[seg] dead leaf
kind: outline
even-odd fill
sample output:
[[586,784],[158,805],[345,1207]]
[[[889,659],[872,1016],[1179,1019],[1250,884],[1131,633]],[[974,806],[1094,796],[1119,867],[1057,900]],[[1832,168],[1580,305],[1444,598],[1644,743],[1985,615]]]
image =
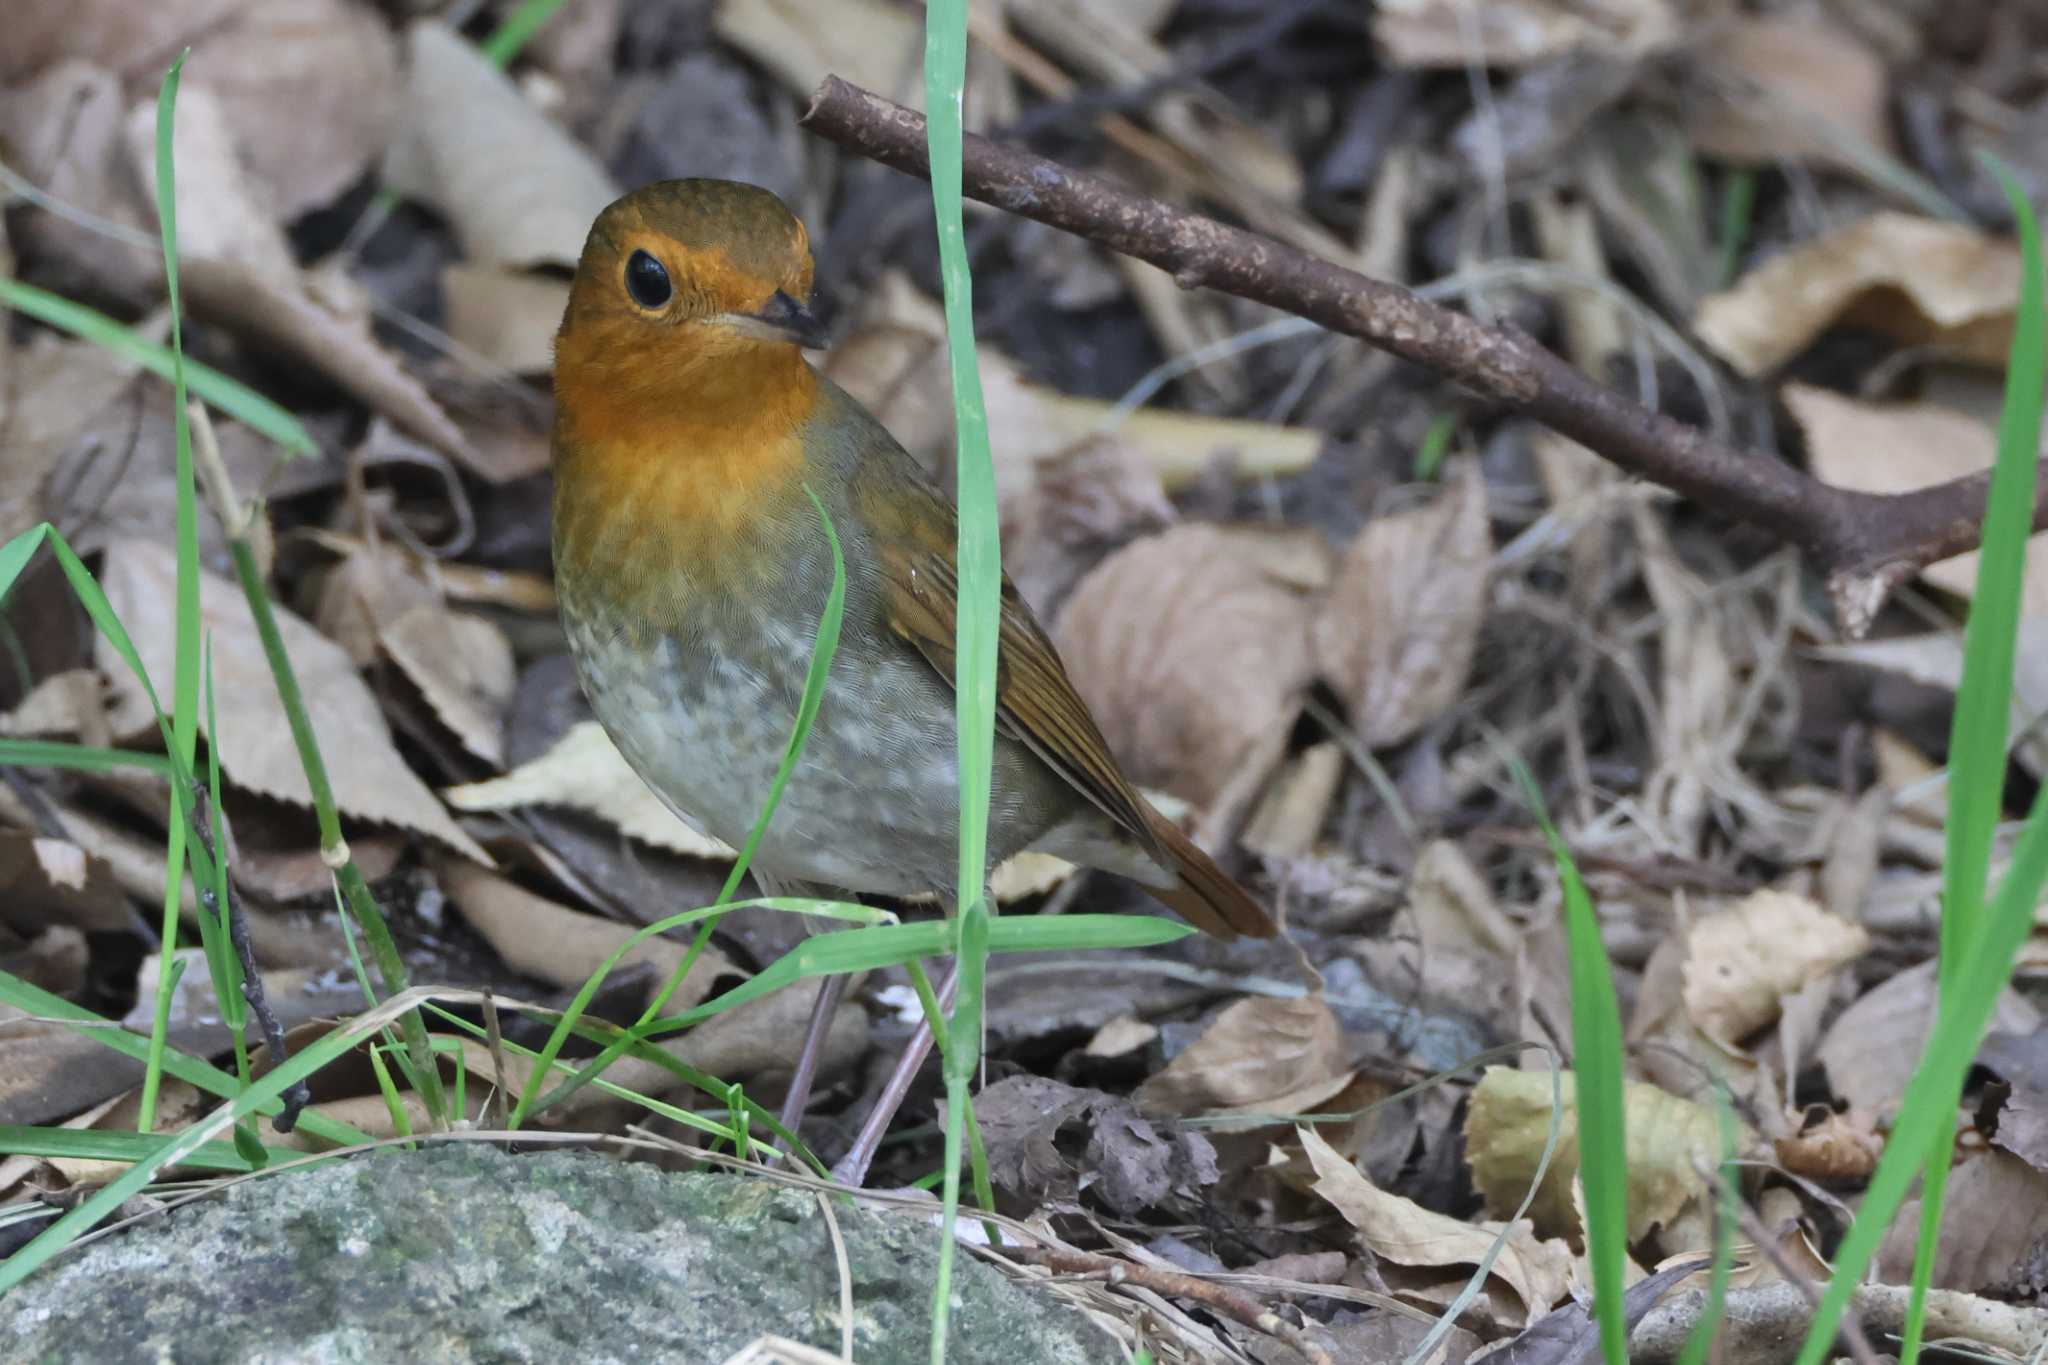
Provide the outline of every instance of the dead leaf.
[[432,206],[450,221],[470,262],[523,268],[539,265],[574,268],[591,222],[619,193],[604,170],[584,148],[523,98],[514,83],[470,42],[438,22],[421,19],[407,31],[409,69],[401,127],[386,155],[383,178],[391,189]]
[[1109,1058],[1123,1056],[1147,1046],[1159,1036],[1158,1027],[1132,1015],[1122,1015],[1100,1026],[1083,1051],[1088,1057]]
[[545,375],[552,371],[554,337],[561,324],[570,289],[566,281],[484,265],[457,262],[443,269],[441,283],[448,334],[472,352],[514,374]]
[[1027,385],[1027,392],[1043,397],[1044,433],[1062,446],[1105,437],[1119,449],[1121,457],[1149,468],[1167,491],[1183,490],[1209,474],[1220,459],[1229,459],[1233,473],[1243,478],[1297,474],[1314,463],[1326,439],[1323,433],[1303,427],[1149,407],[1125,414],[1106,431],[1102,429],[1117,405],[1102,400],[1065,396]]
[[[792,1072],[821,986],[805,979],[718,1014],[660,1047],[689,1065],[726,1080]],[[868,1014],[857,998],[863,978],[857,975],[848,979],[846,997],[829,1026],[817,1069],[821,1078],[845,1075],[866,1052],[870,1033]],[[632,1088],[663,1094],[681,1083],[664,1069]],[[607,1073],[610,1079],[631,1085],[624,1077]]]
[[[124,129],[130,101],[116,73],[83,59],[65,58],[40,67],[34,79],[9,87],[0,73],[0,146],[7,148],[7,164],[58,202],[125,228],[146,240],[153,235],[154,218],[148,217],[129,168]],[[50,210],[16,200],[9,205],[8,221],[21,255],[40,261],[53,272],[47,283],[60,293],[73,294],[86,287],[132,300],[147,297],[161,281],[161,256],[143,246],[80,231],[76,223]],[[17,7],[10,10],[8,42],[0,45],[0,66],[18,51],[26,23]],[[80,423],[91,414],[81,412],[73,420]],[[107,363],[122,364],[109,353]]]
[[75,668],[56,673],[42,679],[14,709],[0,716],[0,735],[18,738],[74,737],[87,746],[105,747],[111,742],[104,709],[104,683],[99,673],[89,668]]
[[127,932],[135,920],[112,869],[74,842],[9,830],[0,832],[0,922],[31,938],[50,927],[59,926],[102,932]]
[[1837,322],[1882,332],[1904,345],[1930,345],[1972,363],[2003,369],[2007,356],[2021,271],[2017,246],[1964,225],[1884,212],[1818,237],[1769,259],[1742,277],[1732,289],[1705,299],[1694,322],[1701,337],[1744,376],[1753,377],[1786,363]]
[[1374,10],[1373,37],[1397,66],[1463,68],[1469,66],[1520,67],[1582,51],[1623,59],[1641,58],[1673,46],[1684,33],[1668,0],[1623,0],[1591,6],[1568,0],[1493,0],[1481,6],[1466,0],[1383,0]]
[[[374,697],[341,649],[283,607],[272,607],[324,757],[339,810],[351,818],[394,824],[415,830],[487,865],[491,860],[460,828],[399,755]],[[210,636],[219,733],[209,735],[229,780],[244,790],[306,808],[311,795],[247,602],[236,585],[201,570],[201,630]],[[175,649],[174,614],[163,605],[174,599],[176,556],[166,547],[139,541],[110,549],[100,579],[115,613],[125,624],[159,694],[168,701]],[[102,637],[96,640],[96,659],[113,684],[115,732],[125,735],[155,734],[156,724],[141,685]]]
[[[501,876],[462,859],[436,855],[430,860],[434,875],[460,912],[511,969],[562,988],[580,988],[612,952],[616,951],[638,929],[568,908],[526,890]],[[670,1000],[671,1011],[689,1009],[708,997],[717,979],[741,974],[717,947],[706,946]],[[652,968],[660,984],[669,981],[688,955],[688,944],[655,935],[628,950],[617,965],[622,969],[642,962]]]
[[495,779],[449,788],[443,796],[457,810],[480,812],[514,809],[531,805],[572,808],[593,815],[632,838],[684,856],[730,862],[737,852],[711,836],[699,833],[668,808],[629,766],[598,723],[588,720],[571,726],[544,754]]
[[[1628,1179],[1629,1238],[1633,1242],[1670,1223],[1707,1194],[1700,1171],[1714,1169],[1720,1161],[1720,1131],[1712,1110],[1646,1084],[1628,1083],[1624,1090]],[[1466,1121],[1467,1156],[1477,1188],[1495,1213],[1518,1207],[1535,1177],[1551,1119],[1552,1077],[1549,1073],[1490,1066],[1473,1092]],[[1581,1221],[1572,1193],[1579,1162],[1574,1074],[1567,1072],[1556,1077],[1563,1107],[1557,1148],[1529,1213],[1538,1231],[1578,1239]],[[1737,1138],[1737,1152],[1746,1151],[1755,1141],[1746,1129]]]
[[2025,1081],[2015,1081],[1999,1113],[1995,1141],[1999,1147],[2026,1161],[2037,1170],[2048,1175],[2048,1092]]
[[[1997,436],[1991,427],[1966,413],[1926,403],[1884,404],[1866,403],[1817,387],[1794,383],[1783,386],[1782,396],[1806,438],[1811,469],[1823,482],[1860,492],[1902,493],[1990,469],[1995,454]],[[2030,616],[2048,615],[2048,532],[2031,538],[2023,587],[2023,614]],[[1942,589],[1967,598],[1974,594],[1980,554],[1974,550],[1927,566],[1920,576]]]
[[1239,839],[1244,847],[1266,858],[1296,858],[1307,854],[1314,846],[1348,765],[1341,746],[1331,741],[1315,745],[1288,761],[1270,784]]
[[1030,460],[1020,475],[1005,482],[1000,499],[1005,569],[1025,601],[1045,619],[1051,619],[1079,581],[1105,554],[1139,536],[1159,531],[1178,518],[1156,475],[1119,443],[1095,438],[1062,453]]
[[64,57],[91,57],[130,75],[193,39],[205,29],[228,20],[240,6],[236,0],[165,0],[139,9],[125,0],[17,0],[10,5],[8,42],[0,48],[0,81],[13,82]]
[[1076,1203],[1084,1190],[1109,1211],[1128,1217],[1155,1208],[1170,1197],[1194,1198],[1219,1179],[1216,1154],[1208,1139],[1171,1121],[1145,1117],[1127,1100],[1032,1075],[1019,1075],[992,1084],[975,1097],[975,1113],[987,1144],[991,1179],[1000,1188],[1035,1205]]
[[1058,621],[1058,644],[1078,692],[1089,703],[1111,747],[1134,778],[1204,806],[1243,772],[1270,767],[1291,729],[1309,674],[1309,600],[1256,558],[1259,544],[1208,526],[1186,525],[1132,544],[1099,564],[1075,589]]
[[912,13],[880,0],[729,0],[714,11],[713,25],[719,38],[777,76],[790,93],[805,99],[829,73],[836,75],[915,108],[923,108],[921,81],[916,80],[917,56],[923,46],[922,29]]
[[[1312,1189],[1342,1215],[1373,1254],[1396,1265],[1425,1267],[1476,1266],[1489,1254],[1502,1227],[1500,1223],[1466,1222],[1427,1210],[1412,1201],[1379,1189],[1310,1128],[1296,1130],[1317,1177]],[[1523,1308],[1523,1323],[1533,1322],[1567,1294],[1572,1279],[1572,1254],[1563,1240],[1538,1240],[1529,1222],[1513,1223],[1490,1272],[1513,1292]]]
[[512,647],[498,627],[482,617],[433,604],[414,607],[379,631],[379,642],[402,671],[418,686],[437,716],[471,753],[495,766],[503,764],[504,722],[517,683]]
[[1868,1179],[1883,1152],[1884,1140],[1866,1115],[1851,1111],[1845,1114],[1822,1109],[1817,1121],[1805,1124],[1797,1133],[1780,1136],[1773,1140],[1773,1150],[1779,1164],[1793,1174],[1824,1183],[1862,1183]]
[[1778,1017],[1781,999],[1861,956],[1869,947],[1869,935],[1861,926],[1827,913],[1807,898],[1765,888],[1727,909],[1696,919],[1688,935],[1684,977],[1684,1001],[1691,1020],[1707,1034],[1731,1048]]
[[[1868,1111],[1883,1122],[1894,1113],[1931,1030],[1936,998],[1936,964],[1930,961],[1902,970],[1863,995],[1837,1017],[1816,1050],[1834,1092],[1853,1109]],[[1992,1028],[2027,1033],[2041,1026],[2039,1010],[2009,989],[2002,992],[1993,1016]]]
[[1444,493],[1426,506],[1371,521],[1346,551],[1334,588],[1315,621],[1314,637],[1318,669],[1348,704],[1354,729],[1369,747],[1384,747],[1412,736],[1454,702],[1470,668],[1483,615],[1492,556],[1484,480],[1475,461],[1463,458],[1452,460]]
[[1260,1109],[1306,1089],[1342,1085],[1352,1074],[1339,1024],[1319,994],[1290,998],[1247,996],[1224,1009],[1199,1038],[1141,1086],[1132,1098],[1147,1113],[1193,1114],[1220,1108]]
[[[297,279],[297,263],[280,225],[275,207],[243,163],[229,115],[207,89],[195,88],[180,93],[174,137],[179,245],[182,266],[186,257],[234,263],[244,275],[272,281]],[[125,128],[130,166],[152,204],[156,193],[155,100],[139,101],[129,111]]]
[[[1932,1281],[1934,1287],[1976,1292],[2009,1293],[2016,1289],[2014,1273],[2040,1254],[2048,1218],[2048,1176],[2017,1157],[1994,1149],[1964,1159],[1948,1174]],[[1921,1225],[1922,1201],[1909,1200],[1894,1218],[1878,1253],[1877,1270],[1886,1283],[1904,1283],[1910,1278]]]
[[1803,161],[1858,175],[1868,170],[1869,151],[1895,156],[1890,126],[1888,73],[1884,59],[1844,26],[1810,15],[1734,15],[1710,27],[1698,58],[1708,87],[1704,98],[1687,106],[1687,129],[1696,147],[1709,157],[1751,166]]

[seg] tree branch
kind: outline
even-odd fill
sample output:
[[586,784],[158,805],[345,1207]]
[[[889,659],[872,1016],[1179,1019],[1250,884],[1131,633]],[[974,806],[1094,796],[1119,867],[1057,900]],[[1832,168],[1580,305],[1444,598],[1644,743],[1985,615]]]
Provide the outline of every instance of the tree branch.
[[[1572,438],[1617,467],[1686,495],[1719,514],[1749,522],[1799,547],[1826,576],[1840,623],[1851,635],[1863,634],[1892,590],[1928,564],[1977,545],[1988,483],[1987,473],[1894,495],[1867,494],[1822,483],[1770,452],[1742,450],[1649,409],[1594,381],[1518,329],[1494,327],[1258,234],[1183,210],[1021,150],[969,135],[965,146],[964,192],[978,200],[1080,236],[1167,270],[1183,288],[1208,287],[1284,310],[1412,361]],[[920,177],[928,175],[924,116],[835,77],[828,77],[815,93],[801,125],[871,160]],[[2043,480],[2035,525],[2048,524],[2048,480]]]

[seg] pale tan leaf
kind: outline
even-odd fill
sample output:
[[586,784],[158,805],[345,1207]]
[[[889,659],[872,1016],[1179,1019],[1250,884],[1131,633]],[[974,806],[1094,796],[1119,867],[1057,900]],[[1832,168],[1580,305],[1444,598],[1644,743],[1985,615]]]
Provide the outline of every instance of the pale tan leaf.
[[1583,51],[1621,59],[1643,57],[1673,46],[1684,32],[1669,0],[1618,0],[1591,6],[1568,0],[1491,0],[1481,5],[1468,0],[1380,0],[1374,11],[1374,38],[1396,65],[1463,69],[1469,66],[1521,67]]
[[443,269],[441,281],[446,317],[444,330],[470,351],[513,373],[544,376],[552,370],[554,337],[562,321],[570,288],[566,281],[484,265],[457,262]]
[[1312,746],[1286,763],[1271,782],[1239,840],[1248,849],[1267,858],[1293,858],[1307,855],[1315,845],[1348,763],[1341,747],[1332,741]]
[[1778,1017],[1781,999],[1861,956],[1869,947],[1869,936],[1863,927],[1827,913],[1809,898],[1764,888],[1731,907],[1697,919],[1691,928],[1683,972],[1685,1006],[1695,1025],[1731,1048]]
[[[201,258],[233,263],[243,275],[274,281],[297,279],[298,267],[272,201],[243,163],[228,113],[207,89],[197,87],[180,93],[174,136],[178,229],[181,258]],[[156,101],[139,99],[128,112],[125,129],[130,166],[152,204],[156,188]]]
[[720,841],[698,832],[670,810],[626,763],[600,725],[589,720],[572,725],[548,751],[496,779],[449,788],[443,796],[457,810],[480,812],[514,809],[531,805],[574,808],[596,817],[636,840],[686,856],[722,861],[731,861],[737,852]]
[[1354,727],[1368,747],[1381,747],[1410,737],[1455,701],[1469,671],[1483,614],[1492,555],[1484,481],[1475,462],[1462,458],[1452,461],[1444,493],[1425,506],[1371,521],[1346,552],[1332,591],[1314,622],[1317,668],[1349,706]]
[[525,100],[508,76],[485,58],[475,45],[436,21],[420,20],[408,32],[409,71],[401,127],[387,154],[383,170],[388,187],[432,206],[450,221],[469,261],[486,264],[574,268],[592,220],[619,194],[608,175],[587,150]]
[[[1989,470],[1995,454],[1997,436],[1990,426],[1966,413],[1925,403],[1891,404],[1865,403],[1819,387],[1793,383],[1782,388],[1783,399],[1805,435],[1812,470],[1823,482],[1860,492],[1897,494]],[[2048,531],[2031,538],[2023,587],[2023,611],[2028,616],[2048,615]],[[1980,555],[1973,551],[1928,565],[1920,576],[1945,590],[1966,597],[1973,595]]]
[[1281,538],[1249,539],[1207,526],[1185,525],[1135,543],[1102,562],[1076,587],[1059,619],[1056,639],[1076,688],[1091,707],[1112,749],[1134,779],[1206,805],[1245,770],[1267,768],[1277,759],[1309,678],[1309,596],[1270,568],[1261,546],[1285,557],[1297,552]]
[[[1713,1111],[1651,1085],[1631,1083],[1624,1090],[1630,1240],[1638,1240],[1657,1227],[1669,1224],[1707,1194],[1700,1170],[1712,1170],[1720,1160],[1720,1133]],[[1536,1174],[1551,1119],[1552,1074],[1490,1066],[1473,1093],[1466,1121],[1467,1154],[1475,1185],[1495,1214],[1518,1208]],[[1571,1191],[1579,1166],[1575,1076],[1567,1072],[1557,1077],[1562,1106],[1558,1145],[1529,1214],[1539,1232],[1578,1239],[1581,1219]],[[1746,1151],[1756,1140],[1745,1128],[1738,1140],[1737,1151]]]
[[1716,159],[1754,166],[1804,160],[1854,174],[1867,171],[1870,151],[1892,155],[1888,73],[1882,56],[1860,41],[1853,31],[1818,16],[1734,16],[1709,28],[1701,57],[1706,96],[1687,105],[1687,129],[1699,150]]
[[0,923],[29,938],[50,927],[66,927],[99,932],[129,932],[135,921],[113,869],[74,842],[10,830],[0,832]]
[[[437,855],[431,859],[434,875],[466,921],[488,941],[507,967],[562,988],[579,988],[638,928],[571,909],[532,893],[499,875],[463,859]],[[706,946],[668,1003],[671,1011],[690,1008],[708,996],[717,978],[741,973],[717,947]],[[689,954],[689,944],[656,935],[626,951],[617,968],[644,963],[654,970],[658,983],[667,984]]]
[[[154,235],[154,218],[145,214],[144,197],[131,172],[124,129],[130,101],[116,73],[81,58],[65,58],[40,69],[35,78],[10,87],[0,73],[0,145],[7,148],[6,163],[57,202],[128,229],[146,240]],[[135,300],[149,297],[161,281],[161,255],[142,244],[124,245],[97,233],[83,233],[72,219],[17,199],[9,205],[8,226],[16,249],[52,273],[46,284],[58,292],[72,294],[89,281],[92,291]],[[0,67],[16,50],[23,23],[17,7],[10,7],[8,41],[0,44]],[[81,423],[91,413],[80,411],[71,420]],[[106,363],[126,365],[109,353]]]
[[[425,834],[483,863],[490,861],[400,757],[375,699],[343,651],[282,606],[272,607],[327,766],[337,806],[348,817],[398,825]],[[210,735],[228,780],[246,791],[301,806],[311,806],[311,793],[246,600],[235,584],[201,571],[201,628],[211,642],[219,733]],[[165,703],[169,701],[175,650],[175,554],[167,547],[139,540],[109,550],[101,583]],[[156,733],[147,698],[130,671],[101,637],[95,656],[112,683],[118,734]]]
[[511,646],[498,626],[474,614],[452,612],[438,604],[416,606],[380,630],[379,642],[399,668],[418,686],[432,709],[469,752],[495,766],[503,762],[504,720],[518,680]]
[[1135,1092],[1135,1101],[1148,1112],[1187,1114],[1228,1107],[1258,1108],[1286,1095],[1351,1075],[1340,1027],[1320,994],[1293,998],[1246,997],[1225,1008],[1200,1037]]
[[1884,211],[1776,255],[1742,277],[1732,289],[1705,299],[1694,322],[1701,337],[1743,375],[1752,377],[1784,364],[1837,321],[1879,331],[1906,345],[1930,345],[1982,365],[2004,367],[2021,273],[2017,246],[1967,226]]
[[[1477,1266],[1488,1255],[1501,1231],[1500,1223],[1466,1222],[1430,1211],[1412,1201],[1379,1189],[1311,1128],[1296,1130],[1317,1177],[1311,1188],[1351,1224],[1372,1254],[1396,1265],[1422,1267]],[[1562,1240],[1539,1240],[1526,1220],[1512,1224],[1492,1267],[1490,1276],[1507,1286],[1521,1303],[1524,1323],[1535,1321],[1568,1293],[1572,1277],[1572,1252]]]
[[806,99],[827,74],[836,74],[856,84],[921,109],[922,85],[916,78],[918,55],[923,47],[922,29],[914,13],[881,0],[728,0],[714,11],[714,26],[719,38],[772,72],[792,94]]

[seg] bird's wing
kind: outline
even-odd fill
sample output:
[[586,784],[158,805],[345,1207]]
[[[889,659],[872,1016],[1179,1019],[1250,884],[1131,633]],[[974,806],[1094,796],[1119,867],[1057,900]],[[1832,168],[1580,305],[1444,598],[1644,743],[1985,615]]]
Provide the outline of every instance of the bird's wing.
[[[998,644],[997,719],[999,728],[1020,742],[1116,824],[1165,869],[1177,862],[1163,846],[1148,806],[1123,775],[1087,705],[1076,692],[1051,641],[1005,575],[1002,585]],[[872,547],[883,587],[883,608],[889,628],[914,647],[950,686],[954,678],[958,588],[955,510],[919,476],[869,485],[861,502],[874,535]]]

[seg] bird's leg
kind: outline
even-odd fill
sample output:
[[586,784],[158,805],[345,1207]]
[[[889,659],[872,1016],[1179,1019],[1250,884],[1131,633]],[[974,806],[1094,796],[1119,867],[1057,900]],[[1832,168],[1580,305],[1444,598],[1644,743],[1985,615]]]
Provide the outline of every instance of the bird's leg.
[[825,978],[820,987],[780,1115],[781,1126],[794,1134],[803,1118],[819,1059],[822,1054],[831,1025],[844,996],[847,978],[845,974],[834,974]]
[[[863,1184],[875,1154],[887,1129],[903,1102],[934,1042],[929,1019],[922,1019],[848,1152],[832,1169],[832,1180],[841,1185],[858,1187]],[[957,981],[957,965],[949,969],[937,992],[940,1010],[949,1010],[953,1002]]]

